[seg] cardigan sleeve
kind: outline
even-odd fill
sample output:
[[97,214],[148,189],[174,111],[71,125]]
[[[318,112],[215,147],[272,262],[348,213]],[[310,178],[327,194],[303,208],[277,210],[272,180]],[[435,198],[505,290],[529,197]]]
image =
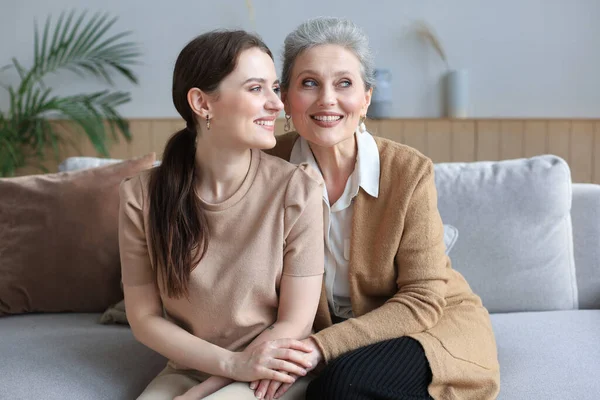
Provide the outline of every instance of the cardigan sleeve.
[[443,226],[437,206],[437,193],[435,185],[433,163],[428,159],[420,168],[420,173],[406,207],[403,227],[395,229],[403,229],[395,259],[395,266],[397,270],[397,293],[379,307],[361,316],[331,326],[313,335],[327,362],[345,353],[367,345],[382,341],[425,331],[434,326],[440,318],[446,303],[445,298],[448,275],[449,260],[445,253],[443,238]]

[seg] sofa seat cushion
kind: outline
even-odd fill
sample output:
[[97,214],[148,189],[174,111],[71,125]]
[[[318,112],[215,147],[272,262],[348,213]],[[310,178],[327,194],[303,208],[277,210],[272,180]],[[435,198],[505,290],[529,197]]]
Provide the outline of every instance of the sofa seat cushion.
[[559,399],[598,400],[600,393],[600,310],[577,310],[571,311],[533,312],[502,314],[493,314],[491,318],[497,342],[501,372],[501,389],[499,399],[516,400]]
[[129,327],[113,325],[109,326],[97,324],[100,314],[30,314],[0,318],[0,352],[2,359],[0,366],[0,399],[91,400],[130,400],[136,398],[146,386],[166,365],[165,359],[135,340]]

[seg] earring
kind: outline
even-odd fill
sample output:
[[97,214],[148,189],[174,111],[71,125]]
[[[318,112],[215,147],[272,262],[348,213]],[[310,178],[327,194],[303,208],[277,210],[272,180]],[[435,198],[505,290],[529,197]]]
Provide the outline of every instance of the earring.
[[365,123],[366,118],[365,116],[361,116],[358,128],[359,132],[362,133],[366,132],[366,128]]
[[210,124],[211,126],[210,120],[208,114],[206,117],[206,122],[207,130],[210,130]]
[[285,114],[285,117],[286,121],[284,125],[284,131],[287,132],[291,129],[290,121],[291,117],[291,115],[287,114]]

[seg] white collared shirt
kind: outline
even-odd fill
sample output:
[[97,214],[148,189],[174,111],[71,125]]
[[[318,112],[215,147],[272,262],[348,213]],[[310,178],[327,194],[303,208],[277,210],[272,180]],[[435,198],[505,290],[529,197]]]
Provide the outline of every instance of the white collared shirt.
[[[326,186],[323,190],[324,214],[325,266],[325,283],[327,296],[330,309],[337,316],[343,318],[349,318],[353,316],[352,312],[348,274],[350,254],[350,242],[352,226],[353,208],[353,200],[357,195],[360,187],[372,197],[378,197],[379,190],[380,162],[378,147],[373,137],[367,132],[355,132],[357,143],[357,157],[355,169],[348,179],[343,193],[334,205],[330,205]],[[289,162],[296,164],[307,163],[320,173],[320,169],[306,140],[301,137],[294,143]]]

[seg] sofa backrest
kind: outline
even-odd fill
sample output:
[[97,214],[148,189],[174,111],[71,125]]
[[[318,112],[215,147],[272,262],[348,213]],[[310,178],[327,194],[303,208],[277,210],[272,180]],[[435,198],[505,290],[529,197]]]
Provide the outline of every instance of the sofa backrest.
[[571,218],[572,188],[569,167],[563,159],[552,155],[545,155],[527,159],[507,160],[494,162],[442,163],[435,165],[439,209],[444,222],[458,228],[458,239],[450,254],[453,267],[464,275],[474,291],[479,295],[490,312],[540,311],[574,309],[578,308],[578,298],[574,256]]
[[600,309],[600,185],[594,184],[573,184],[573,197],[571,214],[574,240],[574,251],[579,297],[579,308],[594,309]]
[[[441,163],[435,165],[440,212],[445,223],[457,227],[458,237],[450,253],[454,268],[463,273],[471,286],[491,312],[529,311],[584,308],[600,309],[600,185],[584,184],[571,184],[569,167],[560,157],[548,155],[529,159],[467,163]],[[120,161],[116,159],[101,159],[93,157],[71,157],[59,166],[60,171],[88,168]]]

